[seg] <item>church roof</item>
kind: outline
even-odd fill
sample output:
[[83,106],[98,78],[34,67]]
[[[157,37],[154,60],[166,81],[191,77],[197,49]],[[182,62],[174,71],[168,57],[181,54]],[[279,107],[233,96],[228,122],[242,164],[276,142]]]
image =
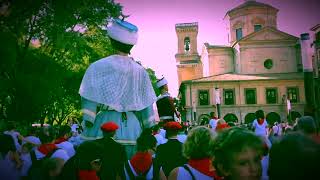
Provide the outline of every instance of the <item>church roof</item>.
[[251,7],[265,7],[274,9],[278,11],[278,9],[270,5],[264,3],[258,2],[254,0],[247,0],[246,2],[230,10],[225,14],[228,15],[233,12],[244,8]]
[[197,79],[184,81],[184,83],[197,83],[212,82],[216,82],[237,81],[247,81],[274,80],[291,80],[302,79],[304,78],[303,73],[282,73],[262,74],[241,74],[227,73],[225,74],[217,75],[205,77]]
[[320,28],[320,24],[318,24],[316,25],[309,30],[314,31],[315,31]]
[[223,45],[211,45],[208,43],[204,43],[204,45],[205,45],[207,49],[211,49],[212,47],[212,49],[217,48],[227,48],[225,49],[231,48],[232,50],[232,47]]
[[[232,47],[234,47],[235,44],[240,43],[246,41],[251,41],[249,40],[257,41],[257,40],[253,38],[260,36],[258,35],[263,35],[265,33],[272,33],[279,36],[277,39],[268,39],[272,37],[270,36],[267,38],[263,40],[267,40],[275,41],[284,40],[292,40],[297,41],[299,38],[290,34],[287,33],[279,30],[273,27],[267,26],[268,27],[264,27],[260,30],[252,33],[248,35],[233,43]],[[259,41],[262,39],[258,40]]]

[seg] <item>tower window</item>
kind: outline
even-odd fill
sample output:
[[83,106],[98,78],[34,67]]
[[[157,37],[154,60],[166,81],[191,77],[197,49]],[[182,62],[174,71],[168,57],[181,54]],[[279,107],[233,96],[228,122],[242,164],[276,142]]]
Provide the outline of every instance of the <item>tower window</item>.
[[184,42],[184,46],[185,52],[189,52],[190,50],[190,38],[189,37],[185,37]]
[[236,28],[236,40],[240,40],[242,37],[242,28],[238,28],[237,30]]
[[256,32],[260,30],[261,30],[262,26],[259,24],[255,24],[254,27],[254,32]]

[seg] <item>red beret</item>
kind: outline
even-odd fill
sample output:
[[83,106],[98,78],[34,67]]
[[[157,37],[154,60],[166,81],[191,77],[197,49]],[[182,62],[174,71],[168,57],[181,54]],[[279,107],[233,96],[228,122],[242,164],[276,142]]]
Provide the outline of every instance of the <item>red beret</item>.
[[167,130],[178,130],[182,129],[182,125],[181,127],[180,123],[173,121],[169,121],[171,122],[167,122],[164,126],[164,129]]
[[111,121],[109,122],[104,123],[101,127],[101,130],[105,132],[111,132],[116,131],[119,127],[117,124]]

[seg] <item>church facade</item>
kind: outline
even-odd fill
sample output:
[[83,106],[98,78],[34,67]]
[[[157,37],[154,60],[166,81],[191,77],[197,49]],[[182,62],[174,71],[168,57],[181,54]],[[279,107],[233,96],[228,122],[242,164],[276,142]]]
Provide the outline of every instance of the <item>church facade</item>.
[[[267,4],[254,1],[247,1],[229,11],[225,14],[229,21],[229,46],[214,45],[207,43],[203,44],[201,55],[198,54],[197,45],[198,23],[184,23],[176,24],[175,28],[178,39],[178,51],[175,56],[177,63],[177,72],[180,86],[179,91],[181,102],[183,119],[189,121],[200,123],[209,119],[209,113],[213,111],[217,113],[217,104],[220,104],[220,117],[228,121],[234,121],[238,123],[249,123],[253,121],[255,112],[260,109],[264,110],[268,120],[273,121],[287,120],[288,116],[292,119],[303,114],[305,104],[304,83],[304,79],[302,68],[299,38],[281,31],[277,27],[277,14],[279,10]],[[290,100],[289,105],[286,100]],[[291,109],[289,114],[288,108]]]

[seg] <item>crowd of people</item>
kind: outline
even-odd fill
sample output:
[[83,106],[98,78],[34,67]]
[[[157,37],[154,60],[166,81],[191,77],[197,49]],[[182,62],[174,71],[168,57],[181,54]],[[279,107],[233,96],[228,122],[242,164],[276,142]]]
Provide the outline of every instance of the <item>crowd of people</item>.
[[30,179],[34,180],[51,179],[95,180],[102,179],[188,179],[192,180],[199,179],[298,179],[316,179],[317,164],[320,160],[320,137],[317,133],[317,127],[314,118],[310,116],[299,117],[293,127],[285,127],[283,123],[276,123],[272,126],[266,125],[267,121],[264,116],[264,111],[256,111],[256,118],[252,124],[253,129],[244,128],[239,126],[231,126],[222,119],[213,118],[209,124],[204,126],[185,127],[178,122],[172,120],[162,121],[150,128],[145,128],[136,140],[135,150],[132,155],[126,151],[125,147],[115,139],[116,132],[120,130],[119,125],[111,121],[103,124],[100,128],[103,134],[103,138],[92,140],[81,140],[79,128],[74,129],[68,125],[58,127],[30,127],[26,136],[22,136],[16,129],[14,123],[8,123],[6,131],[1,132],[0,139],[0,148],[1,152],[0,167],[1,179]]

